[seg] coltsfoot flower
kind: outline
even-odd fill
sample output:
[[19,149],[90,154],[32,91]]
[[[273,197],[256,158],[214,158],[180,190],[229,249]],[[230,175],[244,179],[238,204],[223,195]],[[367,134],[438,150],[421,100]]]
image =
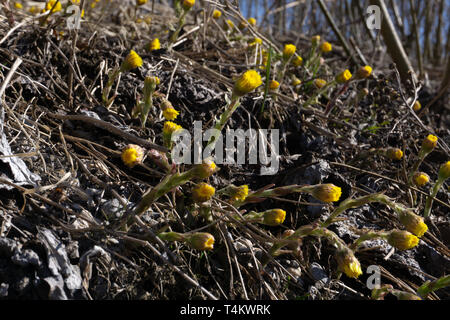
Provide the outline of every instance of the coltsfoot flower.
[[15,8],[21,10],[19,9],[23,9],[23,5],[19,2],[15,2],[14,5]]
[[296,50],[296,46],[292,44],[286,44],[284,47],[283,54],[283,58],[284,60],[288,60],[295,54]]
[[203,233],[199,232],[191,235],[185,235],[185,241],[191,248],[204,251],[207,250],[212,250],[214,246],[215,240],[213,236],[209,233]]
[[279,85],[280,85],[278,81],[274,80],[271,80],[269,84],[269,89],[273,91],[274,90],[278,89]]
[[149,0],[136,0],[136,5],[139,6],[146,4],[148,1]]
[[215,9],[213,12],[212,17],[217,20],[221,17],[222,13],[221,11]]
[[255,37],[255,38],[249,41],[249,46],[252,47],[258,45],[256,44],[261,45],[262,45],[263,42],[261,38]]
[[151,51],[160,50],[161,48],[160,42],[159,38],[156,38],[152,40],[148,46],[150,52]]
[[62,10],[62,6],[60,1],[57,2],[57,0],[49,0],[46,4],[45,10],[47,11],[52,9],[51,13],[57,12]]
[[203,182],[199,184],[192,190],[192,195],[195,202],[200,203],[206,202],[206,201],[210,200],[215,193],[215,188],[208,184]]
[[327,83],[324,79],[315,79],[313,82],[316,88],[320,89],[324,87]]
[[333,184],[320,184],[318,185],[312,186],[311,191],[311,195],[317,199],[321,201],[329,203],[338,201],[340,199],[342,192],[340,187],[336,186]]
[[423,140],[421,150],[422,151],[426,153],[429,153],[436,147],[438,138],[435,136],[430,134]]
[[447,162],[442,165],[441,166],[438,175],[439,179],[443,181],[449,178],[450,176],[450,161],[447,161]]
[[430,178],[429,175],[423,172],[416,172],[413,176],[413,181],[416,186],[421,187],[425,185],[429,182]]
[[413,106],[413,110],[416,112],[418,112],[422,107],[420,102],[418,101],[416,101]]
[[347,69],[345,70],[336,76],[336,80],[337,82],[342,84],[348,82],[352,77],[352,76],[351,72]]
[[179,130],[183,128],[179,125],[175,123],[170,121],[166,121],[164,124],[163,130],[163,134],[170,135]]
[[236,96],[242,96],[254,90],[262,84],[262,82],[261,77],[257,71],[253,70],[248,70],[237,79],[234,85],[233,91],[233,95]]
[[344,250],[339,250],[336,254],[336,258],[338,265],[339,270],[345,273],[348,277],[353,278],[358,278],[362,273],[362,271],[360,263],[354,255],[353,251],[347,248],[342,249]]
[[321,52],[326,53],[332,51],[332,45],[328,42],[323,42],[320,46],[320,48]]
[[313,46],[317,46],[320,42],[320,38],[321,39],[319,35],[315,35],[317,36],[313,36],[311,39],[311,40]]
[[356,74],[356,78],[359,79],[365,79],[369,77],[371,75],[372,71],[372,67],[371,67],[367,65],[366,66],[360,67],[357,72]]
[[132,49],[125,59],[121,66],[121,71],[124,72],[129,71],[136,68],[140,67],[143,65],[143,61],[141,57],[133,50]]
[[403,211],[399,213],[399,219],[401,223],[405,226],[406,230],[412,233],[418,237],[422,237],[428,229],[427,225],[424,222],[423,218],[417,215],[411,211],[409,210],[403,210]]
[[281,224],[284,222],[286,215],[286,211],[285,211],[281,209],[272,209],[274,210],[269,210],[264,212],[263,219],[263,224],[270,226],[276,226]]
[[292,86],[294,86],[294,87],[299,85],[303,82],[301,80],[294,76],[292,79],[292,83],[291,81]]
[[386,157],[392,160],[401,160],[403,156],[403,152],[401,149],[397,148],[388,148],[386,151]]
[[248,20],[248,22],[251,26],[255,26],[256,24],[256,19],[252,17],[248,18],[247,22]]
[[144,155],[144,151],[140,146],[132,144],[131,144],[127,146],[127,147],[123,149],[121,156],[123,163],[127,166],[131,168],[138,164],[142,162]]
[[303,59],[302,57],[297,55],[298,56],[296,56],[292,59],[292,63],[295,67],[299,67],[303,65]]
[[234,29],[234,22],[232,20],[228,19],[224,22],[224,29],[226,30],[230,30]]
[[199,164],[194,167],[194,176],[200,179],[205,179],[209,177],[219,170],[218,169],[216,165],[211,159],[207,158],[208,159],[204,159],[202,164]]
[[163,113],[164,118],[168,120],[172,120],[176,119],[179,114],[179,112],[173,108],[168,108],[164,110]]
[[195,0],[183,0],[182,6],[185,11],[187,11],[191,9],[195,4]]
[[399,250],[408,250],[416,246],[419,242],[419,238],[407,231],[401,230],[392,230],[387,237],[387,240],[389,244]]
[[248,191],[249,191],[248,185],[242,185],[237,187],[232,191],[231,197],[233,199],[231,200],[244,202],[248,195]]

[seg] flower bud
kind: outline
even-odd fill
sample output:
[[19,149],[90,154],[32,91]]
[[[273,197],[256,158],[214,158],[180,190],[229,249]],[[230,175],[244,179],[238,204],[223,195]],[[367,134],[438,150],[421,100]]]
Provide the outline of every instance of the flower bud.
[[332,45],[328,42],[323,42],[320,46],[320,48],[321,52],[326,53],[332,51]]
[[339,200],[342,192],[341,193],[341,188],[336,186],[332,184],[319,184],[311,187],[311,195],[315,198],[321,201],[329,203],[330,202],[335,202]]
[[166,120],[175,120],[179,114],[180,113],[176,110],[174,108],[170,102],[164,98],[160,106],[163,111],[163,115]]
[[421,148],[421,151],[427,154],[429,153],[436,147],[438,138],[435,136],[430,134],[423,140]]
[[263,217],[263,224],[270,226],[276,226],[281,224],[284,222],[286,215],[286,211],[285,211],[281,209],[274,209],[266,211],[265,210]]
[[442,165],[441,166],[438,174],[438,178],[443,181],[449,178],[450,176],[450,161],[448,161]]
[[252,17],[251,17],[247,20],[248,22],[251,26],[255,26],[256,24],[256,19]]
[[321,79],[315,79],[313,82],[316,88],[320,89],[324,87],[327,83],[325,80]]
[[185,11],[187,11],[191,9],[195,4],[195,0],[183,0],[182,6]]
[[248,70],[237,79],[234,85],[233,91],[233,95],[239,97],[251,92],[261,85],[262,83],[261,77],[257,71],[253,70]]
[[401,149],[397,148],[388,148],[385,153],[386,157],[392,160],[401,160],[403,156],[403,152]]
[[413,181],[416,186],[421,187],[427,184],[428,183],[430,178],[429,175],[423,172],[415,172],[415,174],[413,176]]
[[205,233],[200,232],[190,235],[185,235],[185,240],[188,245],[192,248],[198,250],[212,250],[214,245],[215,240],[213,236],[209,233]]
[[423,218],[417,215],[411,211],[409,210],[404,210],[399,213],[399,219],[401,223],[405,226],[406,230],[407,230],[412,233],[418,237],[421,237],[428,229],[427,225],[424,222]]
[[353,251],[347,248],[345,248],[336,252],[336,258],[338,265],[339,270],[345,273],[348,277],[353,278],[358,278],[362,273],[360,263],[354,255]]
[[207,158],[208,159],[204,159],[202,164],[197,165],[193,168],[195,177],[199,178],[200,179],[206,179],[208,178],[216,172],[218,171],[218,169],[216,165],[211,159]]
[[124,148],[121,155],[121,156],[123,163],[127,166],[131,168],[138,164],[142,162],[144,155],[144,149],[137,145],[131,144]]
[[292,44],[286,44],[283,51],[283,58],[286,62],[288,60],[295,54],[296,50],[296,46]]
[[269,84],[269,89],[272,91],[278,89],[279,85],[280,85],[278,81],[275,80],[271,80]]
[[371,67],[367,65],[359,68],[356,74],[356,78],[359,79],[364,79],[368,78],[371,74],[372,73],[372,69]]
[[352,76],[351,72],[347,69],[345,70],[336,76],[336,81],[341,84],[348,82],[352,77]]
[[292,59],[292,63],[295,67],[299,67],[302,66],[303,62],[303,61],[302,57],[297,55],[298,56],[296,56]]
[[416,113],[417,112],[422,108],[421,104],[418,100],[414,103],[413,108],[413,109]]
[[202,203],[210,200],[215,193],[215,188],[208,184],[203,182],[199,184],[192,190],[192,195],[195,202],[200,203]]
[[320,40],[320,36],[318,35],[314,36],[311,39],[312,44],[313,46],[317,46],[319,44]]
[[407,250],[412,248],[416,246],[419,242],[419,238],[407,231],[401,230],[393,230],[388,234],[387,239],[388,243],[392,246],[399,250]]

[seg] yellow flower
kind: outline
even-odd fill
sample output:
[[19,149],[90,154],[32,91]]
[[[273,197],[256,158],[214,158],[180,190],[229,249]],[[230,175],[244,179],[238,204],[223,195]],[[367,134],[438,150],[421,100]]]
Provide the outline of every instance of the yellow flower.
[[286,215],[286,211],[285,211],[281,209],[272,209],[274,210],[269,210],[264,212],[263,220],[263,224],[270,226],[276,226],[281,224],[284,222]]
[[416,186],[421,187],[425,185],[429,182],[429,175],[423,172],[416,172],[413,177],[413,182],[414,182]]
[[428,153],[429,153],[436,147],[438,138],[435,136],[430,134],[423,140],[421,149],[422,149],[423,152]]
[[318,35],[314,36],[311,39],[312,44],[313,46],[317,46],[319,44],[320,40],[320,36]]
[[233,91],[233,95],[236,96],[242,96],[254,90],[262,84],[262,82],[261,77],[257,71],[253,70],[248,70],[237,79],[234,85]]
[[303,82],[301,80],[295,77],[292,79],[292,84],[294,87],[299,85]]
[[441,165],[438,176],[440,178],[438,179],[444,180],[448,179],[450,176],[450,161],[447,161],[447,162],[442,165]]
[[232,20],[228,19],[224,22],[224,29],[227,30],[232,30],[234,28],[234,24]]
[[401,149],[397,148],[388,148],[386,151],[386,155],[389,159],[394,160],[401,160],[403,156],[403,153]]
[[347,82],[348,81],[352,78],[352,76],[351,72],[347,69],[337,75],[336,80],[337,82],[342,84]]
[[179,125],[175,123],[170,121],[166,121],[164,124],[163,131],[163,133],[168,135],[173,133],[179,130],[183,128]]
[[211,159],[208,158],[203,160],[202,164],[199,164],[194,167],[194,172],[196,177],[200,179],[204,179],[208,178],[213,174],[218,171],[218,169],[216,165]]
[[261,45],[263,42],[261,38],[255,37],[254,39],[249,42],[249,46],[256,46],[256,44]]
[[23,7],[23,5],[19,2],[15,2],[14,5],[15,8],[18,9],[22,9]]
[[321,79],[315,79],[314,81],[314,85],[319,89],[323,88],[327,83],[325,80]]
[[255,26],[256,24],[256,19],[252,17],[247,20],[248,22],[251,26]]
[[49,0],[46,4],[45,10],[51,10],[53,8],[52,12],[57,12],[62,10],[62,6],[60,1],[57,2],[57,0]]
[[419,238],[407,231],[397,230],[392,230],[387,237],[387,240],[389,244],[399,250],[407,250],[412,248],[416,246],[419,242]]
[[203,233],[199,232],[191,235],[184,235],[186,236],[185,240],[188,245],[194,249],[199,250],[211,250],[213,249],[215,240],[213,236],[209,233]]
[[269,84],[269,88],[270,90],[274,90],[278,89],[279,85],[280,85],[278,81],[274,80],[271,80]]
[[428,229],[427,225],[424,222],[423,218],[417,215],[411,211],[409,210],[403,210],[399,215],[399,219],[401,223],[405,226],[406,230],[407,230],[412,233],[418,237],[421,237]]
[[413,108],[413,109],[416,113],[417,112],[422,108],[421,104],[418,100],[414,103]]
[[328,42],[323,42],[320,47],[320,50],[324,53],[326,53],[332,51],[332,45]]
[[149,49],[150,51],[159,50],[161,47],[159,38],[156,38],[152,40],[149,45]]
[[290,59],[295,53],[296,51],[296,46],[292,44],[287,44],[284,46],[283,55],[283,59],[286,60]]
[[312,186],[311,192],[312,196],[321,201],[329,203],[331,202],[335,202],[339,200],[342,193],[341,188],[336,186],[333,184],[317,184],[319,185]]
[[168,120],[172,120],[176,119],[179,114],[179,112],[173,108],[166,108],[163,112],[163,114],[164,118]]
[[182,5],[184,10],[187,11],[191,9],[195,4],[195,0],[183,0],[183,1]]
[[237,186],[232,195],[232,199],[235,201],[243,201],[247,198],[249,189],[248,186],[249,185],[242,185],[238,187]]
[[215,193],[215,188],[208,184],[203,182],[199,184],[192,190],[192,195],[195,202],[200,203],[210,200]]
[[121,69],[122,72],[128,71],[142,66],[143,65],[143,61],[141,57],[133,50],[131,50],[129,54],[127,56],[122,64]]
[[292,64],[296,67],[302,66],[303,62],[303,60],[301,56],[295,56],[292,61]]
[[137,164],[142,162],[144,155],[144,151],[140,146],[132,144],[129,144],[122,152],[121,157],[124,164],[131,168],[135,166]]
[[246,28],[247,26],[247,22],[245,21],[241,21],[238,26],[239,29],[242,30]]
[[222,12],[218,10],[214,10],[212,16],[213,18],[217,20],[218,19],[221,17],[222,13]]
[[362,273],[360,263],[354,255],[353,251],[347,248],[337,251],[336,258],[338,265],[339,270],[345,273],[348,277],[353,278],[358,278]]
[[371,74],[372,72],[372,68],[370,66],[366,65],[367,66],[360,67],[357,72],[356,77],[358,79],[364,79],[368,78]]
[[136,5],[139,6],[146,4],[148,0],[136,0]]

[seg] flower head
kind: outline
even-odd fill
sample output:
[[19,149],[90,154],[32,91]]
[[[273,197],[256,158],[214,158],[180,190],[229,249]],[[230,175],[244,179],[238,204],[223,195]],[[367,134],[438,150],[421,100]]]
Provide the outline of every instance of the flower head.
[[359,79],[365,79],[369,77],[371,75],[372,71],[372,67],[371,67],[367,65],[366,66],[360,67],[357,72],[356,74],[356,78]]
[[215,193],[215,188],[210,185],[206,183],[203,182],[199,184],[192,190],[192,195],[195,202],[200,203],[210,200]]
[[215,163],[209,158],[203,160],[202,164],[197,165],[193,168],[195,176],[200,179],[204,179],[208,178],[213,174],[218,171],[218,169]]
[[422,108],[421,104],[418,100],[414,103],[413,108],[413,109],[416,113],[417,112]]
[[303,61],[302,57],[297,55],[298,56],[296,56],[292,59],[292,63],[295,67],[299,67],[302,66],[303,62]]
[[221,17],[222,13],[221,11],[215,9],[213,12],[212,17],[217,20],[218,19]]
[[57,12],[62,10],[62,6],[60,1],[56,0],[49,0],[46,4],[45,10],[53,10],[50,12]]
[[292,79],[292,86],[294,86],[294,87],[299,85],[303,82],[301,80],[294,76]]
[[252,17],[251,17],[247,20],[248,22],[251,26],[255,26],[256,24],[256,19]]
[[312,186],[312,190],[311,192],[312,196],[321,201],[329,203],[330,202],[335,202],[339,200],[342,193],[341,188],[336,186],[333,184],[317,184],[319,185]]
[[406,230],[407,230],[412,233],[418,237],[421,237],[428,229],[427,225],[424,222],[423,218],[417,215],[411,211],[409,210],[403,210],[399,215],[399,219],[401,223],[405,226]]
[[426,153],[429,153],[436,147],[438,138],[435,136],[430,134],[423,140],[421,150],[422,151]]
[[243,201],[247,198],[249,189],[248,186],[249,185],[240,185],[242,186],[235,187],[231,194],[232,200],[237,201]]
[[311,39],[311,41],[313,46],[317,46],[319,44],[320,40],[321,39],[319,35],[315,35],[317,36],[313,36]]
[[295,54],[296,50],[296,46],[292,44],[286,44],[284,47],[283,54],[283,58],[284,60],[288,60]]
[[256,44],[261,45],[262,45],[263,42],[261,38],[255,37],[255,38],[250,40],[249,42],[249,46],[252,47],[258,45]]
[[284,222],[286,215],[286,211],[285,211],[281,209],[272,209],[274,210],[269,210],[264,212],[263,219],[263,224],[270,226],[276,226],[281,224]]
[[170,135],[179,130],[183,128],[179,125],[175,123],[170,121],[166,121],[164,124],[163,131],[164,134],[169,135]]
[[22,9],[23,7],[23,5],[19,2],[15,2],[14,5],[15,8],[18,9]]
[[401,160],[403,156],[403,152],[401,149],[397,148],[388,148],[386,151],[386,157],[392,160]]
[[450,161],[445,162],[447,163],[442,164],[439,171],[438,176],[440,180],[445,180],[449,178],[450,176]]
[[271,80],[269,84],[269,88],[270,90],[274,90],[278,89],[279,85],[280,85],[278,81],[274,80]]
[[332,51],[332,45],[328,42],[323,42],[320,46],[320,50],[324,53],[326,53]]
[[136,5],[139,6],[146,4],[148,1],[149,0],[136,0]]
[[429,175],[423,172],[416,172],[413,176],[413,181],[416,186],[421,187],[425,185],[429,182],[430,178]]
[[313,82],[316,87],[316,88],[320,89],[324,87],[327,83],[324,79],[315,79]]
[[390,245],[400,250],[408,250],[416,246],[419,242],[419,238],[407,231],[399,230],[392,230],[387,237],[387,240]]
[[152,40],[148,46],[149,50],[152,51],[161,49],[160,41],[159,38],[156,38]]
[[176,119],[179,114],[179,112],[173,108],[168,108],[164,110],[163,113],[164,118],[168,120],[172,120]]
[[212,250],[214,246],[215,239],[214,238],[210,233],[205,233],[200,232],[190,235],[185,235],[185,240],[188,245],[194,249],[199,250]]
[[121,71],[123,72],[131,70],[135,68],[141,67],[143,65],[143,61],[141,57],[133,50],[132,49],[125,59],[121,66]]
[[234,29],[234,24],[232,20],[228,19],[224,22],[224,29],[226,30],[230,30]]
[[352,78],[352,76],[351,72],[347,69],[345,70],[336,76],[336,80],[337,82],[342,84],[347,82],[348,81]]
[[238,96],[242,96],[254,90],[262,84],[262,82],[261,77],[257,71],[253,70],[248,70],[237,79],[234,85],[233,91],[233,95]]
[[144,155],[144,151],[140,146],[132,144],[131,144],[124,148],[121,154],[121,156],[123,163],[127,166],[131,168],[135,166],[137,164],[142,162]]
[[195,0],[183,0],[182,6],[185,11],[187,11],[191,9],[195,4]]
[[338,265],[339,270],[345,273],[348,277],[353,278],[358,278],[362,273],[361,267],[360,263],[354,255],[353,251],[347,248],[343,248],[345,249],[339,250],[336,254],[336,258]]

